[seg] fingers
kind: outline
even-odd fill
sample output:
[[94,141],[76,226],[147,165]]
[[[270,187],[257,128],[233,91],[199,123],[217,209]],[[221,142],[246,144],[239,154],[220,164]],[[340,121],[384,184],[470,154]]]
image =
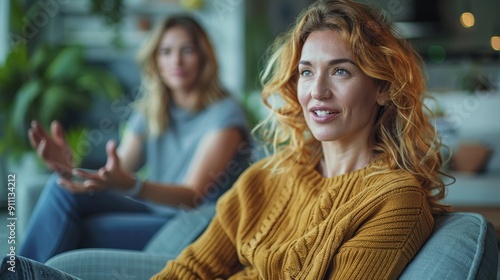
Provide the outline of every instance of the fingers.
[[51,124],[51,132],[55,142],[59,144],[65,144],[64,135],[64,131],[61,124],[57,121],[54,120]]
[[39,135],[35,134],[34,130],[30,128],[28,131],[28,136],[31,146],[35,149],[37,148],[41,138],[40,139]]
[[[42,141],[51,141],[51,136],[47,134],[47,133],[40,124],[40,123],[36,121],[31,121],[31,127],[28,131],[28,137],[29,135],[30,144],[34,147],[32,148],[38,149],[38,147]],[[59,122],[53,121],[51,124],[51,132],[53,136],[54,141],[58,144],[65,144],[64,137],[64,132],[62,127]]]
[[118,167],[119,167],[119,158],[117,152],[116,142],[112,140],[109,140],[106,145],[106,153],[108,158],[106,163],[106,167],[110,169],[112,169]]
[[93,188],[88,186],[88,183],[84,182],[76,182],[66,178],[59,178],[57,182],[58,182],[58,184],[62,186],[68,190],[73,193],[86,193],[95,191]]
[[78,178],[82,181],[89,180],[97,180],[101,178],[100,174],[98,172],[92,171],[89,170],[89,171],[83,169],[77,168],[76,168],[72,170],[72,174]]
[[28,134],[30,142],[33,148],[37,148],[38,144],[39,146],[40,141],[46,137],[46,135],[43,129],[37,121],[32,121],[31,123],[31,127],[28,131]]
[[60,176],[67,179],[71,179],[72,177],[72,171],[71,173],[72,168],[70,166],[60,163],[56,161],[50,161],[49,159],[48,163],[53,171],[57,172]]
[[57,182],[57,183],[71,192],[76,194],[81,193],[92,193],[104,190],[105,188],[99,182],[91,180],[79,181],[74,181],[73,179],[60,177]]
[[76,168],[72,170],[73,177],[71,181],[79,183],[83,183],[87,188],[98,189],[100,190],[105,189],[108,184],[109,175],[109,171],[104,168],[100,168],[99,170],[87,170]]
[[[85,193],[91,191],[101,191],[116,183],[118,177],[119,182],[120,174],[116,172],[119,167],[119,159],[117,153],[117,149],[115,141],[109,140],[106,146],[106,153],[108,158],[105,166],[99,169],[97,172],[80,169],[72,169],[71,172],[72,176],[61,178],[59,180],[60,185],[74,193]],[[55,135],[63,131],[59,124],[53,124],[51,128],[55,138],[60,137]],[[57,131],[60,127],[61,131]],[[45,145],[41,145],[42,149]]]
[[45,159],[47,152],[46,154],[47,146],[47,141],[44,139],[42,139],[39,143],[37,148],[36,149],[38,155],[43,159]]
[[102,178],[107,179],[109,175],[109,171],[104,167],[102,167],[98,170],[97,174]]
[[106,144],[106,150],[108,154],[115,154],[116,156],[116,144],[114,140],[109,140]]
[[49,157],[49,153],[47,145],[47,141],[46,139],[42,139],[36,148],[36,151],[38,155],[45,163],[50,169],[56,172],[61,176],[65,178],[71,178],[71,167],[58,162],[53,160]]

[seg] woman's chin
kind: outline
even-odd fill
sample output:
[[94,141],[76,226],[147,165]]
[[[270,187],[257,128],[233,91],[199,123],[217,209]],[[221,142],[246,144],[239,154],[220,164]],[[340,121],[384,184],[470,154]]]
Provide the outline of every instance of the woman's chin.
[[329,142],[334,141],[338,138],[330,133],[320,132],[315,132],[317,133],[313,133],[314,138],[319,141],[322,142]]
[[170,79],[165,81],[165,79],[164,78],[164,82],[170,90],[175,91],[183,92],[188,91],[193,88],[194,83],[192,82],[181,79]]

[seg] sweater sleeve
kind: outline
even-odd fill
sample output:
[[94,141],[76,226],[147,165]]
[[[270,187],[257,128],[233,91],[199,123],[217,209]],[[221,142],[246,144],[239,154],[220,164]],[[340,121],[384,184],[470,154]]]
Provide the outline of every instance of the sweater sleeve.
[[352,227],[351,237],[342,245],[334,258],[328,279],[397,279],[406,266],[410,262],[433,231],[434,221],[425,197],[418,186],[411,187],[402,187],[385,193],[369,205],[370,210],[353,214],[352,223],[356,225]]
[[162,279],[194,279],[208,279],[227,278],[242,269],[242,265],[239,260],[236,241],[240,224],[245,215],[242,210],[243,190],[248,183],[248,179],[252,177],[252,171],[256,167],[251,167],[244,172],[237,181],[234,186],[221,197],[218,202],[216,214],[205,232],[201,235],[199,239],[186,248],[179,256],[176,260],[169,261],[164,269],[152,278],[153,280]]

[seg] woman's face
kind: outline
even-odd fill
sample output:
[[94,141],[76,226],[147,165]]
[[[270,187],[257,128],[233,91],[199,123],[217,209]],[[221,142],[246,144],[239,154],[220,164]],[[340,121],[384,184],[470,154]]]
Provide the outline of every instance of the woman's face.
[[201,55],[190,34],[186,29],[180,26],[176,26],[169,29],[165,32],[160,42],[160,44],[157,59],[158,66],[162,80],[172,91],[188,91],[194,88],[199,76],[201,68]]
[[351,52],[338,32],[333,30],[313,31],[307,38],[302,49],[300,61],[298,66],[299,76],[297,89],[298,99],[302,107],[306,122],[314,137],[320,141],[338,141],[348,143],[367,143],[368,138],[379,108],[379,104],[383,104],[383,94],[379,92],[380,88],[373,78],[368,77],[354,62]]

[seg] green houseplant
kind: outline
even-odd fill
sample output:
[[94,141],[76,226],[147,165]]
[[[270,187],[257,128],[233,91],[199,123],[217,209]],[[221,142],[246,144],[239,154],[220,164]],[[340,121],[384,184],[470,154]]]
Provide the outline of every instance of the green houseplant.
[[[120,97],[122,93],[121,84],[110,72],[89,66],[85,60],[84,48],[78,46],[48,45],[43,43],[43,28],[38,28],[35,34],[28,36],[22,31],[26,28],[26,21],[32,19],[42,8],[40,3],[29,3],[19,0],[11,0],[9,7],[9,34],[14,34],[14,40],[9,39],[11,48],[0,68],[0,157],[5,157],[17,159],[24,155],[33,151],[29,144],[27,133],[31,120],[38,120],[47,130],[51,121],[56,119],[60,120],[67,131],[66,137],[69,145],[74,148],[82,141],[86,130],[82,117],[93,105],[96,99],[107,98],[111,99]],[[75,158],[77,164],[79,159],[77,154]]]
[[74,46],[58,47],[51,47],[44,45],[39,45],[29,54],[25,44],[18,46],[10,51],[4,64],[0,68],[0,110],[4,115],[4,134],[0,142],[0,153],[8,152],[10,156],[18,157],[27,151],[32,151],[26,134],[32,120],[38,120],[45,128],[49,127],[51,121],[57,119],[62,122],[63,126],[73,128],[68,133],[70,145],[76,145],[84,130],[82,123],[82,114],[89,110],[94,100],[103,96],[110,98],[118,98],[122,93],[122,89],[118,80],[110,73],[101,69],[89,67],[85,61],[83,48]]

